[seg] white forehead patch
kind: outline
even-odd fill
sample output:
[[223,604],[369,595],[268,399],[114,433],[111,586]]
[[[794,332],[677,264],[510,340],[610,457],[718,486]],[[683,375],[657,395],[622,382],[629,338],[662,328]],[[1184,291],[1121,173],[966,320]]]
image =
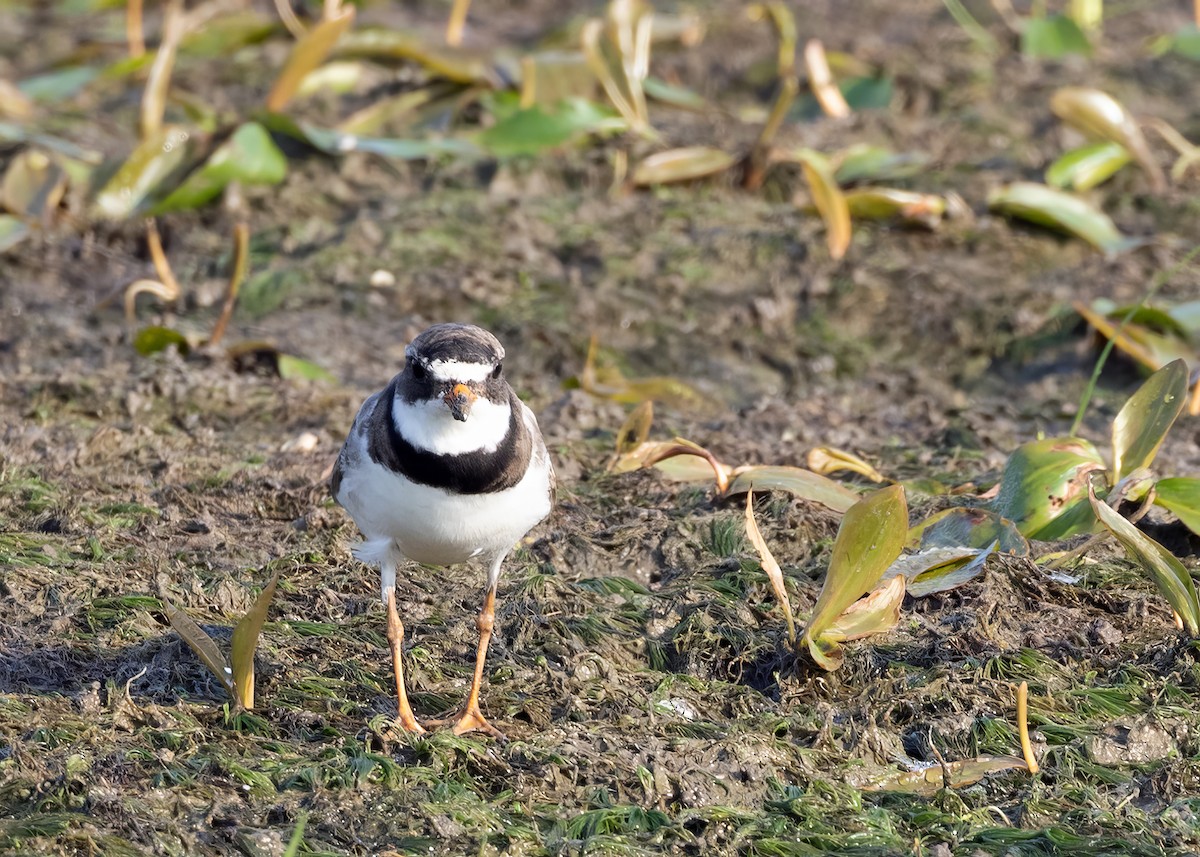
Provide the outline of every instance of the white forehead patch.
[[485,380],[494,370],[494,365],[448,360],[433,360],[428,365],[428,370],[437,380],[446,381],[459,381],[468,382]]
[[448,406],[440,399],[408,403],[398,396],[393,402],[392,415],[397,429],[404,439],[418,449],[440,454],[454,455],[478,451],[494,452],[503,441],[509,430],[511,411],[508,403],[496,404],[484,397],[479,398],[471,405],[466,421],[455,420]]

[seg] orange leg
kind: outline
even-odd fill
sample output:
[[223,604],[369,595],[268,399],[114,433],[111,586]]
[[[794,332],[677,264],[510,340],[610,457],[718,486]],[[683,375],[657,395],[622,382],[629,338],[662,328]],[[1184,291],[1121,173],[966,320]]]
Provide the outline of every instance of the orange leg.
[[506,736],[486,720],[479,707],[479,698],[487,650],[494,625],[495,587],[488,590],[483,607],[476,622],[480,636],[478,645],[473,679],[468,698],[463,710],[452,729],[457,736],[472,731],[482,731],[500,740],[506,740]]
[[458,714],[444,720],[430,721],[430,725],[444,725],[453,722],[452,730],[457,736],[472,731],[482,731],[493,737],[503,741],[508,738],[485,718],[479,707],[479,699],[487,650],[494,625],[495,587],[490,587],[487,593],[483,608],[477,619],[477,626],[480,636],[473,679],[467,701]]
[[398,724],[407,731],[422,734],[426,732],[425,728],[417,721],[412,711],[408,699],[404,679],[402,661],[402,646],[404,635],[404,627],[397,613],[394,589],[387,590],[387,608],[388,616],[387,633],[392,655],[394,676],[397,690],[398,706]]

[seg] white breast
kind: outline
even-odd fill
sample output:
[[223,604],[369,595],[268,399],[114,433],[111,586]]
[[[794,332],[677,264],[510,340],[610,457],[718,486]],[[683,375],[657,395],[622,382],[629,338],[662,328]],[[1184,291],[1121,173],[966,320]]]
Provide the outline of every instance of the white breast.
[[[344,473],[337,498],[352,516],[366,539],[358,554],[361,560],[378,564],[394,549],[407,558],[423,564],[452,565],[480,555],[489,557],[508,550],[550,512],[551,465],[543,447],[537,443],[527,474],[511,488],[488,494],[460,495],[417,483],[374,462],[367,453],[365,435],[356,431],[347,443],[355,464]],[[536,433],[536,420],[529,409],[522,404],[523,416]],[[476,418],[474,407],[470,418],[459,426],[470,425]]]
[[449,408],[441,400],[423,401],[410,403],[398,398],[392,404],[392,415],[404,438],[417,449],[443,454],[458,454],[480,450],[491,452],[495,450],[507,435],[511,414],[508,402],[497,404],[481,396],[471,406],[468,419],[464,421],[455,420]]

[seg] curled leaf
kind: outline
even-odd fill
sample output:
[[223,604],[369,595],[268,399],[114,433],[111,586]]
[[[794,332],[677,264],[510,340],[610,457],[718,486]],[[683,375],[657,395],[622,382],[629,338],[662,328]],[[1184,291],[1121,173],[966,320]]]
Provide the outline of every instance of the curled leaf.
[[907,580],[907,592],[914,597],[923,597],[962,586],[980,574],[988,557],[993,553],[993,546],[981,549],[966,547],[930,547],[902,557],[890,566],[883,575],[885,579],[893,575],[898,575]]
[[647,400],[655,400],[659,403],[703,410],[713,410],[712,401],[690,386],[672,377],[660,376],[634,380],[626,379],[618,368],[598,365],[598,340],[594,335],[590,341],[587,355],[583,369],[578,378],[580,388],[591,394],[627,404],[635,404]]
[[280,377],[286,380],[300,379],[314,381],[336,382],[336,378],[332,373],[320,366],[310,361],[287,354],[281,353],[277,355],[277,369]]
[[625,130],[625,122],[605,108],[585,99],[573,98],[561,102],[550,108],[535,105],[521,109],[503,118],[490,128],[480,133],[476,139],[483,148],[500,157],[535,155],[545,150],[569,144],[587,134]]
[[876,483],[884,481],[883,476],[871,465],[859,457],[849,452],[831,447],[816,447],[809,451],[806,458],[806,462],[810,470],[818,474],[823,475],[845,470],[857,473]]
[[1106,315],[1079,302],[1075,302],[1071,305],[1100,335],[1113,341],[1116,348],[1151,371],[1156,371],[1176,359],[1195,359],[1195,351],[1190,344],[1186,334],[1180,335],[1179,331],[1169,329],[1180,327],[1173,316],[1168,317],[1168,333],[1160,332],[1158,320],[1151,323],[1153,310],[1143,309],[1133,315],[1129,321],[1125,321],[1127,308],[1116,309]]
[[782,154],[774,154],[775,159],[800,163],[814,203],[826,226],[828,248],[833,259],[841,259],[847,251],[851,238],[851,224],[849,208],[845,197],[837,183],[828,159],[820,153],[810,149],[802,148]]
[[134,338],[133,345],[138,353],[145,356],[162,351],[174,345],[183,354],[187,354],[190,349],[190,344],[184,335],[178,331],[173,329],[159,326],[151,326],[141,329]]
[[1091,137],[1117,143],[1126,149],[1146,172],[1155,193],[1162,193],[1166,187],[1166,179],[1161,167],[1155,161],[1139,125],[1124,107],[1111,96],[1101,90],[1085,87],[1065,87],[1056,91],[1051,99],[1051,110],[1064,121]]
[[721,462],[708,450],[684,438],[676,438],[672,441],[643,443],[631,450],[618,456],[610,468],[610,472],[623,473],[654,466],[673,478],[682,481],[700,481],[715,477],[718,488],[723,492],[727,490],[731,468]]
[[762,466],[756,465],[737,468],[727,493],[737,494],[754,490],[783,490],[801,499],[818,503],[838,512],[845,512],[861,499],[857,493],[826,477],[801,468],[788,466]]
[[830,624],[823,634],[823,639],[838,643],[851,641],[892,630],[899,623],[900,609],[906,590],[906,577],[897,573],[883,585],[852,604]]
[[850,107],[833,78],[823,45],[819,39],[810,39],[806,44],[804,51],[804,58],[810,86],[825,115],[835,118],[843,118],[850,115]]
[[1057,59],[1070,54],[1091,55],[1092,47],[1085,33],[1071,18],[1063,15],[1049,15],[1042,17],[1027,17],[1021,21],[1021,52],[1026,56],[1040,58]]
[[490,87],[500,82],[496,71],[486,57],[476,51],[437,44],[437,40],[421,33],[388,28],[358,29],[343,35],[337,44],[336,54],[340,57],[352,57],[377,60],[408,61],[415,62],[433,75],[463,85],[479,84]]
[[794,645],[796,636],[793,612],[784,582],[783,573],[759,530],[753,511],[753,491],[748,491],[745,515],[745,524],[748,537],[758,553],[763,570],[767,575],[784,616],[789,643]]
[[844,185],[861,181],[890,181],[912,177],[928,163],[928,156],[921,153],[897,153],[887,148],[859,142],[838,153],[835,159],[836,164],[835,177],[840,184]]

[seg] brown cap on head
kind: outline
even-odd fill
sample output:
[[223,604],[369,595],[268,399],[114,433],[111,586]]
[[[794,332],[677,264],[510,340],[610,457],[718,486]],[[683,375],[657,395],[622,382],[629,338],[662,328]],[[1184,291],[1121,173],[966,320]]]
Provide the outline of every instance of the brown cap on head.
[[416,358],[425,362],[442,361],[452,361],[493,365],[500,363],[504,357],[504,349],[500,342],[489,332],[478,326],[458,323],[443,323],[429,327],[415,338],[405,350],[406,358],[410,360]]

